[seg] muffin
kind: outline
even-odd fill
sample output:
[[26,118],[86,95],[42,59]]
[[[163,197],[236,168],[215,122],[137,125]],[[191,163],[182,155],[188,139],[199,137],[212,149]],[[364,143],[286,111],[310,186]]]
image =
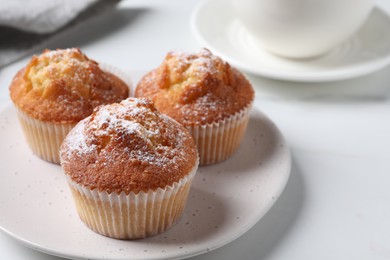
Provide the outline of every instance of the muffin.
[[135,92],[135,97],[146,97],[152,99],[159,111],[171,117],[186,127],[191,133],[198,148],[200,159],[200,165],[206,165],[216,163],[224,160],[231,156],[237,149],[242,141],[248,123],[250,109],[254,99],[254,91],[251,84],[244,75],[217,56],[213,55],[209,50],[204,49],[197,53],[191,53],[180,51],[169,52],[160,66],[144,76],[137,85]]
[[107,71],[102,70],[96,62],[90,59],[77,48],[57,50],[52,51],[46,50],[39,56],[33,56],[25,68],[21,69],[12,80],[10,87],[10,96],[17,110],[20,122],[29,145],[34,153],[43,159],[55,163],[59,164],[59,148],[66,134],[82,119],[91,114],[94,108],[100,105],[121,101],[129,96],[129,86],[118,77]]
[[161,233],[177,222],[181,215],[185,206],[192,181],[198,166],[198,158],[195,144],[188,130],[172,119],[158,112],[150,100],[129,98],[118,104],[113,104],[99,107],[88,117],[79,122],[68,134],[61,147],[61,165],[67,178],[81,220],[92,230],[106,236],[119,239],[134,239],[143,238]]

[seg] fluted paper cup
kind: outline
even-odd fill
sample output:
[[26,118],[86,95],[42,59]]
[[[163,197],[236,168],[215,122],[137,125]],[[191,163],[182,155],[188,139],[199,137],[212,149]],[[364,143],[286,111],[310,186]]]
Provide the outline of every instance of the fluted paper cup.
[[249,114],[252,103],[238,112],[227,118],[218,122],[204,125],[186,126],[194,138],[198,151],[200,159],[200,166],[209,165],[223,161],[227,159],[237,150],[241,143],[245,134],[249,118]]
[[20,109],[17,108],[18,117],[28,144],[34,153],[41,158],[47,161],[54,163],[59,164],[60,161],[59,156],[59,149],[62,142],[66,136],[69,131],[77,124],[75,123],[58,123],[44,122],[40,120],[35,119],[31,117]]
[[192,181],[197,170],[198,166],[198,160],[191,172],[180,180],[163,189],[151,190],[147,192],[142,191],[136,194],[133,191],[128,194],[124,192],[118,193],[115,192],[109,193],[105,191],[92,190],[75,182],[67,175],[67,180],[73,196],[79,216],[84,223],[92,230],[102,235],[118,239],[138,239],[156,235],[165,231],[175,224],[180,218],[185,207]]

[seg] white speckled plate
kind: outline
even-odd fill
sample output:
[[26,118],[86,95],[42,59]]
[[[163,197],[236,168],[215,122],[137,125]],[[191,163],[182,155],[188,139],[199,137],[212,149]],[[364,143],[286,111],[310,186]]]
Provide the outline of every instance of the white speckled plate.
[[268,53],[255,43],[251,35],[236,17],[229,1],[221,0],[204,0],[194,10],[191,21],[192,31],[200,43],[235,66],[248,72],[262,76],[279,79],[294,81],[319,82],[346,79],[364,75],[383,68],[390,63],[390,17],[377,6],[359,31],[347,41],[319,58],[302,60],[287,59]]
[[163,234],[147,239],[132,241],[115,240],[97,234],[87,228],[78,218],[71,195],[59,166],[48,163],[36,157],[27,147],[13,107],[10,107],[0,112],[0,171],[1,175],[0,188],[0,229],[27,246],[40,251],[67,258],[86,259],[165,259],[189,257],[210,251],[230,242],[239,237],[259,221],[275,202],[284,188],[289,177],[291,161],[288,148],[282,136],[274,124],[255,107],[251,114],[251,118],[244,142],[237,153],[227,161],[216,165],[200,168],[195,178],[184,214],[178,224]]

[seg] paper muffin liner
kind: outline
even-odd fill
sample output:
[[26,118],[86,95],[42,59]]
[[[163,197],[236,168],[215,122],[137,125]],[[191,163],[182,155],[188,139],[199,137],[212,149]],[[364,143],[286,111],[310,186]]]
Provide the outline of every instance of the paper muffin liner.
[[249,119],[249,115],[252,104],[252,101],[248,106],[238,112],[227,118],[218,122],[204,125],[186,126],[194,138],[198,151],[200,159],[200,166],[209,165],[223,161],[230,157],[239,147],[244,137]]
[[[29,145],[32,150],[36,155],[45,160],[56,164],[60,164],[59,152],[60,146],[67,134],[77,123],[64,123],[48,122],[35,119],[30,116],[19,108],[16,107],[18,114],[19,120],[22,126],[23,131]],[[109,72],[116,76],[126,83],[129,87],[129,93],[132,93],[132,82],[130,76],[119,69],[108,64],[99,64],[99,67],[104,71]]]
[[92,190],[75,182],[67,175],[67,180],[75,202],[78,213],[81,219],[91,230],[108,237],[119,239],[138,239],[156,235],[166,230],[175,224],[180,218],[184,210],[187,200],[192,181],[198,168],[198,160],[190,173],[177,182],[163,189],[159,188],[155,191],[151,190],[147,192],[142,191],[136,194],[133,191],[128,194],[122,192],[119,194],[115,192],[109,193],[105,191]]
[[20,109],[17,108],[18,117],[28,144],[34,153],[41,158],[47,161],[54,163],[59,164],[60,162],[59,150],[63,140],[66,136],[69,131],[77,124],[75,123],[58,123],[44,122],[40,120],[35,119],[31,117]]

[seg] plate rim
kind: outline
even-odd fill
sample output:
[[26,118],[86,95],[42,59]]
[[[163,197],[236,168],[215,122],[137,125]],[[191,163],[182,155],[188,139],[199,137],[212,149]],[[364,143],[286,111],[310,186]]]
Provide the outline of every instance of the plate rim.
[[[280,130],[272,120],[260,109],[254,105],[251,113],[259,114],[258,116],[264,117],[268,122],[273,125],[273,131],[275,131],[285,147],[285,157],[284,166],[285,170],[281,184],[275,191],[276,199],[266,205],[263,209],[262,213],[257,215],[252,221],[247,221],[245,225],[237,232],[230,236],[223,239],[219,239],[217,243],[212,244],[211,246],[205,247],[201,250],[190,250],[186,253],[181,253],[176,250],[176,253],[172,254],[159,255],[162,257],[135,258],[135,257],[126,259],[181,259],[195,256],[206,253],[221,247],[239,238],[249,230],[265,216],[274,205],[284,190],[290,178],[291,174],[292,161],[291,150],[285,138]],[[0,222],[0,230],[5,234],[15,240],[19,243],[27,247],[40,252],[59,257],[74,259],[88,259],[92,256],[85,256],[57,250],[27,239],[20,234],[16,234],[9,230],[4,225],[4,223]],[[9,116],[12,109],[12,104],[8,104],[5,108],[0,110],[0,116]],[[111,259],[104,256],[98,259]],[[14,110],[14,116],[17,116]]]

